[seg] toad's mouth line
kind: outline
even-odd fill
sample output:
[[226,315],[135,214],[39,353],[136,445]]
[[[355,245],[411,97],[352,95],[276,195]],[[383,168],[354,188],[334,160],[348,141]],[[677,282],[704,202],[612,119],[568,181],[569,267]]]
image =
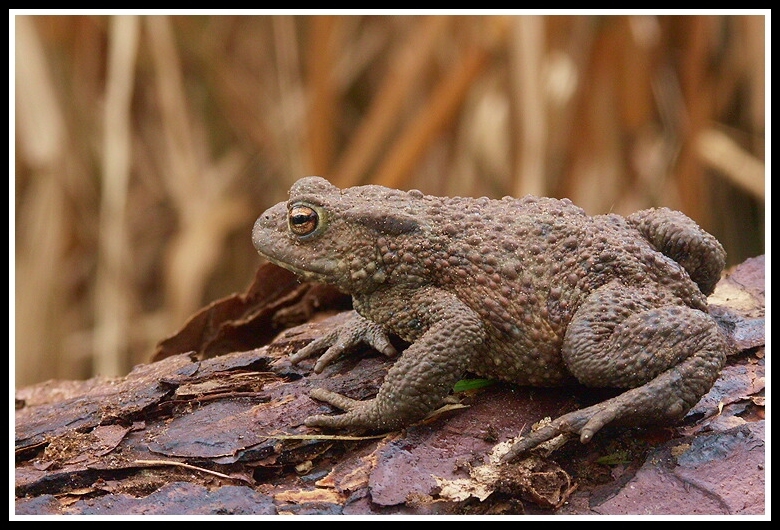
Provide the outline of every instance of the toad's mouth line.
[[[304,262],[302,260],[288,257],[287,253],[282,252],[278,252],[276,248],[272,248],[270,252],[263,250],[258,250],[259,255],[276,265],[288,270],[308,281],[312,281],[320,283],[326,283],[332,280],[336,269],[329,262],[319,263],[310,261]],[[301,265],[294,264],[294,261],[301,261]]]

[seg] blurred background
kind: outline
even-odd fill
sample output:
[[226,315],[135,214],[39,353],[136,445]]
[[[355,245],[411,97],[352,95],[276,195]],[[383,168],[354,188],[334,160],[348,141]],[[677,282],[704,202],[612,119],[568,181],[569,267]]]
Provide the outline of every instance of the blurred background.
[[16,16],[10,21],[15,34],[15,183],[15,384],[121,374],[148,360],[157,342],[178,330],[192,313],[212,301],[247,288],[260,261],[250,241],[253,222],[268,206],[285,199],[289,186],[302,175],[319,174],[341,187],[371,183],[438,194],[501,197],[528,193],[570,198],[589,213],[627,213],[656,205],[683,210],[725,244],[729,266],[764,252],[765,19],[762,14],[719,16],[614,15],[610,16]]

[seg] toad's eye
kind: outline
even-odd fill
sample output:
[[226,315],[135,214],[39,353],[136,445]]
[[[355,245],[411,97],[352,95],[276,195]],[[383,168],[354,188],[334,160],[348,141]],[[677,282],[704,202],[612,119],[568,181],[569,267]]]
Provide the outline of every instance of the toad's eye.
[[298,236],[306,236],[311,234],[316,231],[320,222],[319,215],[316,210],[309,206],[299,204],[291,207],[288,216],[288,224],[292,233]]

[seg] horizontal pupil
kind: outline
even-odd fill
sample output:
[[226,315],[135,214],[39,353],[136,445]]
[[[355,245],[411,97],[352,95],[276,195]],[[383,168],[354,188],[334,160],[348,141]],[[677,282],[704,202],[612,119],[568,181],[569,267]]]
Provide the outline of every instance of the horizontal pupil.
[[315,215],[311,214],[307,215],[308,214],[297,214],[292,216],[291,220],[293,224],[304,224],[314,220]]

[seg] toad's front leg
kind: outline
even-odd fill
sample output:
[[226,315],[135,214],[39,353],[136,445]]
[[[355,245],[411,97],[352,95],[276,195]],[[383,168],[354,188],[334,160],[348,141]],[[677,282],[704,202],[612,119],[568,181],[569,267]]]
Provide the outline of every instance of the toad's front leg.
[[375,398],[367,401],[357,401],[323,389],[314,390],[311,395],[315,398],[329,403],[347,412],[336,416],[320,415],[307,418],[305,425],[330,428],[351,428],[356,430],[385,431],[393,430],[422,419],[437,407],[448,394],[456,382],[462,377],[474,356],[485,340],[485,330],[477,314],[452,295],[435,293],[434,300],[420,296],[418,301],[410,300],[406,307],[414,308],[404,320],[408,325],[418,326],[423,330],[417,339],[407,348],[389,371]]

